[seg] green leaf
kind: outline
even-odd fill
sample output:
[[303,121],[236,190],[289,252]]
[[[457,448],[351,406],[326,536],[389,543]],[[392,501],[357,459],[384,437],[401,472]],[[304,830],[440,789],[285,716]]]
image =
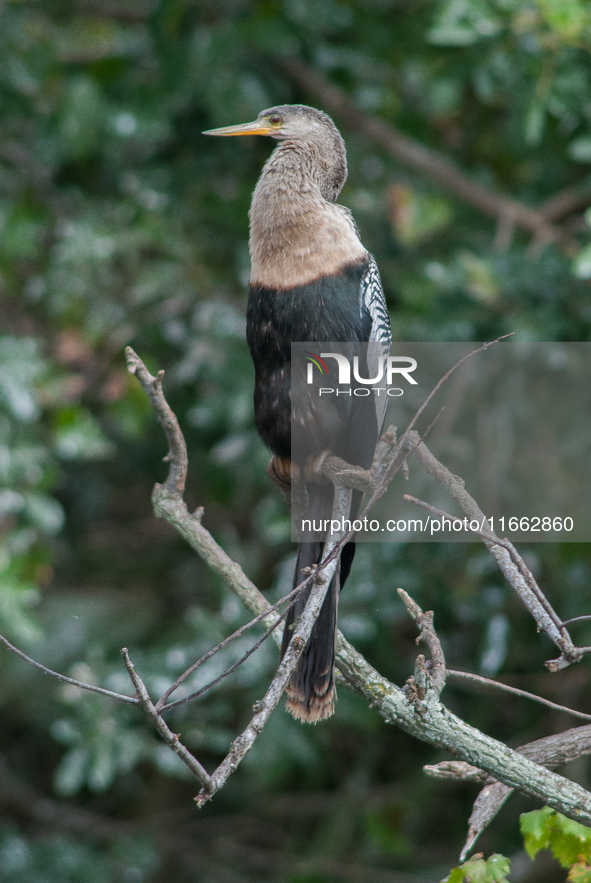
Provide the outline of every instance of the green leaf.
[[585,862],[576,862],[571,868],[568,875],[567,880],[570,883],[591,883],[591,866]]
[[546,105],[541,96],[535,93],[530,104],[528,111],[525,118],[524,129],[524,136],[526,143],[530,146],[537,146],[541,143],[543,135],[546,116]]
[[520,815],[520,828],[524,841],[525,848],[529,856],[533,859],[541,849],[549,848],[550,844],[550,835],[548,827],[548,820],[554,815],[554,811],[548,807],[545,807],[541,810]]
[[581,279],[591,279],[591,245],[586,245],[579,253],[573,261],[573,271],[576,276]]
[[41,639],[41,632],[38,625],[32,616],[31,609],[39,602],[39,593],[33,584],[19,577],[16,567],[11,566],[1,574],[0,609],[0,632],[15,640],[29,645]]
[[481,0],[449,0],[444,5],[434,25],[427,35],[427,41],[435,45],[450,46],[470,46],[483,38],[496,35],[501,27],[500,21],[493,15],[489,4]]
[[114,451],[114,447],[105,437],[97,420],[88,412],[81,409],[68,408],[61,411],[56,417],[55,440],[59,455],[65,460],[75,460],[84,461],[104,459],[112,455]]
[[415,246],[447,228],[450,224],[452,219],[452,210],[448,201],[441,197],[422,193],[406,184],[397,183],[391,186],[389,192],[390,219],[398,238],[404,245]]
[[564,868],[569,868],[578,860],[591,861],[591,830],[577,822],[567,818],[548,807],[544,809],[521,815],[520,825],[524,840],[526,850],[532,859],[542,849],[547,848],[551,849],[554,856]]
[[566,42],[575,41],[584,36],[591,26],[591,17],[587,0],[535,0],[536,4],[550,27]]
[[569,143],[567,152],[571,159],[577,162],[586,164],[591,163],[591,136],[585,135],[576,138]]
[[510,869],[510,859],[500,854],[494,854],[488,859],[487,866],[487,883],[491,880],[491,883],[502,883],[502,881],[507,879]]
[[500,854],[494,854],[484,861],[481,852],[461,865],[453,869],[450,874],[442,883],[504,883],[507,879],[510,869],[510,859]]
[[580,859],[591,861],[591,829],[556,812],[555,816],[552,849],[554,855],[563,867],[569,867]]
[[88,748],[84,747],[77,747],[65,753],[55,771],[53,779],[56,791],[63,796],[71,796],[79,791],[81,787],[85,784],[87,768],[90,757],[90,752]]

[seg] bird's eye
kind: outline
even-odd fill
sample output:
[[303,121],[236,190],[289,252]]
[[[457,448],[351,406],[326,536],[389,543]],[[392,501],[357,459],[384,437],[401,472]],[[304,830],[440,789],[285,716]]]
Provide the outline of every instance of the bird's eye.
[[269,121],[273,127],[280,127],[282,124],[282,120],[281,116],[275,114],[269,117]]

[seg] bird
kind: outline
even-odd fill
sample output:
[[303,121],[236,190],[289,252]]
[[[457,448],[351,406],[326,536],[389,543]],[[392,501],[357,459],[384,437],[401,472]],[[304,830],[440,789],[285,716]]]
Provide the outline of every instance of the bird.
[[[306,432],[305,448],[315,461],[329,453],[354,466],[369,469],[384,417],[384,397],[358,398],[339,396],[326,413],[310,408],[294,429],[290,384],[292,371],[291,342],[376,342],[387,352],[391,342],[390,321],[376,260],[363,246],[350,210],[336,202],[348,175],[345,142],[331,118],[321,110],[302,104],[287,104],[264,109],[253,122],[209,130],[203,134],[218,136],[266,135],[278,142],[263,169],[253,194],[249,215],[251,268],[247,312],[247,340],[255,369],[254,409],[256,430],[273,455],[267,473],[288,495],[294,472],[304,484],[306,518],[321,520],[331,516],[334,486],[310,479],[308,465],[292,454],[292,433]],[[335,704],[334,666],[338,598],[351,569],[356,546],[352,540],[343,547],[338,566],[306,646],[286,688],[288,710],[298,721],[314,723],[332,716]],[[326,537],[321,531],[301,536],[293,583],[297,587],[321,560]],[[283,657],[311,590],[309,583],[287,612],[281,652]],[[362,493],[353,490],[350,517],[357,515]]]

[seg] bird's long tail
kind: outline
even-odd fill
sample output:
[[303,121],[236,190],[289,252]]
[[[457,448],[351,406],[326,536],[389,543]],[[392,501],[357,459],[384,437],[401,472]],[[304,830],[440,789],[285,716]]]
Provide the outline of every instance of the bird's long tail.
[[[349,573],[355,552],[355,543],[349,542],[342,550],[340,560],[307,644],[286,689],[288,697],[286,707],[295,718],[305,722],[314,723],[329,717],[333,714],[336,693],[334,679],[335,643],[339,594]],[[299,546],[294,578],[294,587],[300,584],[310,573],[305,569],[321,563],[324,543],[320,541],[302,541]],[[307,514],[313,519],[330,518],[333,494],[332,487],[324,486],[311,487]],[[311,585],[304,589],[289,611],[284,629],[282,647],[282,658],[291,639],[293,623],[302,615],[311,590]]]

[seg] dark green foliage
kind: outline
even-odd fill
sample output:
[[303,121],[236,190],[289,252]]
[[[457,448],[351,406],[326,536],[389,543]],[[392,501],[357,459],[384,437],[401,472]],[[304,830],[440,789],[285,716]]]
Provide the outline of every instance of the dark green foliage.
[[[522,814],[520,818],[520,828],[523,836],[525,849],[530,858],[534,859],[541,850],[550,850],[561,867],[569,871],[567,878],[568,883],[587,883],[591,878],[591,830],[548,807],[542,809]],[[510,860],[503,855],[493,854],[485,861],[481,852],[452,870],[442,883],[503,883],[507,881],[510,870]]]
[[[48,666],[119,691],[132,692],[118,652],[124,645],[155,696],[187,666],[248,618],[241,605],[150,509],[150,487],[164,476],[165,439],[136,381],[125,373],[122,348],[130,343],[152,370],[166,369],[165,390],[186,434],[190,459],[188,503],[205,507],[205,525],[271,599],[290,589],[294,554],[283,500],[264,474],[269,455],[255,433],[252,414],[253,373],[244,338],[249,197],[271,146],[265,139],[206,139],[202,129],[253,119],[262,108],[284,102],[315,103],[274,64],[277,56],[295,54],[344,91],[352,102],[449,158],[472,180],[535,208],[567,186],[589,194],[591,151],[591,24],[586,0],[216,0],[5,0],[0,18],[0,632]],[[359,698],[340,688],[336,717],[317,728],[302,728],[279,710],[238,773],[199,815],[190,803],[197,786],[136,710],[59,685],[0,649],[0,750],[11,773],[0,772],[0,881],[273,881],[346,879],[345,871],[372,883],[372,868],[439,880],[456,861],[475,791],[427,780],[420,767],[441,757],[383,723]],[[591,326],[591,238],[584,196],[554,222],[564,233],[567,245],[535,243],[518,225],[513,231],[400,164],[337,118],[348,147],[350,175],[341,200],[353,209],[364,242],[378,258],[397,339],[481,341],[511,331],[523,339],[588,340]],[[360,548],[339,611],[343,630],[381,672],[402,685],[413,669],[415,631],[394,591],[400,585],[434,615],[451,667],[478,670],[494,648],[495,671],[516,684],[588,711],[588,663],[552,676],[542,666],[552,651],[508,589],[481,545],[373,545]],[[278,659],[268,643],[230,679],[200,702],[178,708],[169,721],[210,770],[218,763],[261,695]],[[445,702],[469,722],[514,745],[567,727],[571,720],[516,699],[466,692],[450,681]],[[591,556],[588,545],[531,547],[528,560],[561,616],[588,613]],[[515,797],[483,837],[482,849],[508,853],[520,848],[516,813],[530,805]],[[248,634],[210,662],[191,684],[200,686],[237,659],[254,639]],[[591,644],[588,624],[575,631],[580,644]],[[586,765],[579,765],[576,777],[588,783]]]
[[576,863],[591,864],[591,832],[588,828],[546,807],[541,810],[523,814],[520,820],[520,825],[527,853],[533,859],[541,849],[550,849],[563,868],[569,868]]
[[510,860],[502,855],[494,854],[488,859],[484,860],[481,853],[454,869],[446,879],[445,883],[506,883],[510,867]]

